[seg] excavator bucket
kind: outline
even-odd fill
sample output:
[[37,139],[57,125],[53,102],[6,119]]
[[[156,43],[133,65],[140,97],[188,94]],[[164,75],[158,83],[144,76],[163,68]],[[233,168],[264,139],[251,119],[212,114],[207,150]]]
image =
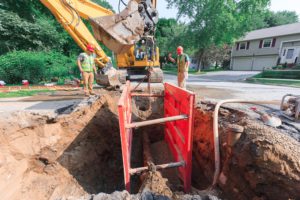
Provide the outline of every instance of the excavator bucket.
[[130,1],[125,9],[120,13],[115,15],[102,17],[92,18],[90,20],[96,39],[100,41],[111,50],[115,53],[119,54],[128,52],[130,48],[134,45],[135,41],[138,41],[144,33],[144,21],[139,12],[138,7],[138,3],[135,1]]
[[115,88],[116,89],[120,88],[120,87],[122,84],[119,79],[120,79],[120,72],[113,67],[111,62],[109,63],[108,63],[106,67],[102,69],[103,74],[97,74],[96,76],[96,80],[97,84],[104,86],[110,86]]

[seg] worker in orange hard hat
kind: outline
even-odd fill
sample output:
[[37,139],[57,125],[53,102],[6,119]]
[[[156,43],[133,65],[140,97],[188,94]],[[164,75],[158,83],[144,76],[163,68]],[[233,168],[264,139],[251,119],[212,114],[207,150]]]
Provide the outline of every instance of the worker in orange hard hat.
[[89,44],[86,47],[86,53],[81,53],[78,57],[77,62],[78,66],[83,78],[84,86],[84,91],[86,96],[92,95],[96,95],[95,94],[93,91],[94,73],[94,71],[97,75],[97,70],[96,68],[94,58],[95,60],[95,53],[94,55],[95,48],[93,45]]
[[187,54],[183,53],[183,48],[182,46],[178,46],[177,49],[177,53],[178,57],[177,58],[178,76],[178,86],[182,88],[186,89],[186,81],[188,77],[188,71],[190,63],[189,58],[189,56]]

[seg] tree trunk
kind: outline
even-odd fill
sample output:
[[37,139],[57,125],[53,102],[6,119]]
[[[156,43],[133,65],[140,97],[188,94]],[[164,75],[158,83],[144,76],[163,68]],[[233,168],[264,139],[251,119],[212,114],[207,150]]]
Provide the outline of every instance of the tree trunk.
[[201,66],[201,61],[198,57],[197,62],[197,71],[199,72],[201,68],[200,64]]
[[202,68],[202,62],[203,64],[202,59],[203,55],[203,51],[200,51],[198,55],[197,71],[200,72]]

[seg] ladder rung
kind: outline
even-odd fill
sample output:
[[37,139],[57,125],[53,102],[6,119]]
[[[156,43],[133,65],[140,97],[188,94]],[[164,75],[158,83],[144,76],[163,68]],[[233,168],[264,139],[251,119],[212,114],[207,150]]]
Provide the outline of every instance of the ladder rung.
[[157,124],[166,122],[175,121],[179,120],[188,119],[188,116],[186,115],[180,115],[176,116],[168,117],[164,118],[160,118],[158,119],[145,121],[141,122],[137,122],[131,123],[126,125],[126,128],[135,128],[145,126]]
[[[181,161],[179,162],[175,162],[164,164],[159,165],[155,165],[155,166],[157,170],[171,168],[180,167],[185,166],[185,161]],[[141,173],[145,171],[148,171],[149,168],[147,167],[142,167],[138,168],[133,168],[129,170],[129,173],[132,175]]]
[[164,97],[164,95],[158,94],[154,94],[140,93],[132,93],[129,95],[139,97]]

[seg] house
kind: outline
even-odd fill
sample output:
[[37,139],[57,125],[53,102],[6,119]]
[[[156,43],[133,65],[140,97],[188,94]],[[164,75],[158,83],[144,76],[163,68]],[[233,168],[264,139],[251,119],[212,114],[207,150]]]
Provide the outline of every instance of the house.
[[257,30],[247,33],[246,36],[237,41],[235,45],[232,50],[231,61],[231,70],[255,70],[257,71],[262,70],[265,68],[270,68],[279,64],[300,64],[300,59],[299,55],[300,53],[300,23],[291,24]]

